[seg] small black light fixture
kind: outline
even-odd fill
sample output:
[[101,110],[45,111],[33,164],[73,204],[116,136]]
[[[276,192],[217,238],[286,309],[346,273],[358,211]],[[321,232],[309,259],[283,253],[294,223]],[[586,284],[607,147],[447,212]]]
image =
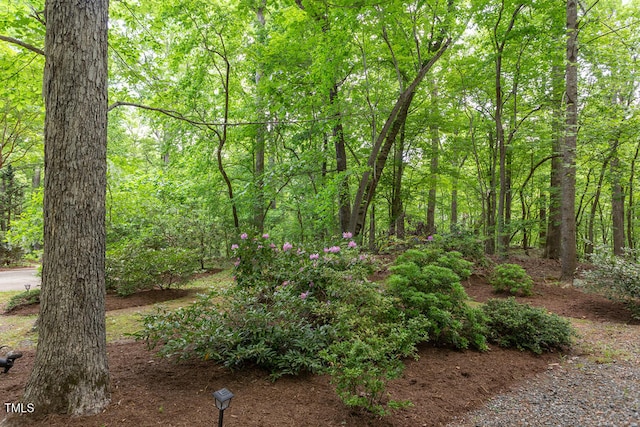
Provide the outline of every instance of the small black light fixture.
[[31,284],[25,284],[24,286],[26,290],[27,295],[28,294],[31,287]]
[[218,427],[223,427],[223,415],[225,410],[229,407],[231,399],[234,397],[234,394],[227,389],[223,388],[213,393],[213,398],[214,396],[216,406],[219,410],[219,416]]

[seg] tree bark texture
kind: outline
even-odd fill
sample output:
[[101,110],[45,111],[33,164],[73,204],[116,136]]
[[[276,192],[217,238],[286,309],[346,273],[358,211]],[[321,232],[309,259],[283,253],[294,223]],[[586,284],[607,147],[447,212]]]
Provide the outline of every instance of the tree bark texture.
[[554,66],[552,71],[553,91],[554,118],[552,124],[552,132],[553,136],[552,151],[554,155],[559,154],[551,160],[551,165],[549,199],[548,219],[545,243],[545,257],[551,259],[559,259],[561,250],[561,224],[562,220],[561,207],[562,163],[562,159],[560,156],[562,150],[563,130],[561,117],[562,115],[562,95],[563,91],[561,85],[564,78],[562,71],[559,67]]
[[561,207],[562,215],[561,238],[561,280],[568,281],[573,279],[577,263],[575,204],[576,167],[577,127],[578,76],[577,67],[578,43],[578,31],[577,0],[567,0],[566,13],[567,44],[566,49],[566,124],[563,154],[562,198]]
[[94,0],[75,2],[48,0],[45,7],[47,25],[45,43],[46,58],[43,89],[46,110],[45,137],[44,248],[38,346],[33,370],[27,384],[23,401],[34,404],[36,417],[51,413],[82,415],[100,413],[108,404],[110,399],[105,326],[105,216],[107,105],[107,38],[108,0]]
[[612,190],[612,198],[611,202],[612,210],[613,247],[613,253],[616,255],[622,255],[624,251],[625,241],[624,221],[625,223],[624,208],[625,196],[621,181],[622,181],[622,175],[619,157],[617,154],[617,141],[614,155],[611,162]]

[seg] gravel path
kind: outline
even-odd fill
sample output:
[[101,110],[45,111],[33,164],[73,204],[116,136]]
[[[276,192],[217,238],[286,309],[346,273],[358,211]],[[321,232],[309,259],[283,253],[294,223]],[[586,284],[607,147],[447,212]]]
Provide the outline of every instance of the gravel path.
[[466,414],[463,418],[450,423],[447,427],[505,427],[528,426],[589,427],[640,427],[640,326],[598,324],[581,322],[574,324],[583,335],[576,346],[576,350],[563,363],[550,365],[549,370],[525,382],[515,389],[488,401],[483,408]]

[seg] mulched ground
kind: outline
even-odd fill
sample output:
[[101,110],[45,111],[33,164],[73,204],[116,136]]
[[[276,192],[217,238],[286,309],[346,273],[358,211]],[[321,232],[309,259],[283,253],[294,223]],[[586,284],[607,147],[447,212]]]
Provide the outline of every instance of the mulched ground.
[[[407,367],[402,377],[389,385],[389,394],[394,400],[412,400],[413,406],[400,410],[383,419],[349,410],[338,399],[327,376],[290,377],[271,382],[266,373],[256,369],[229,372],[212,363],[193,361],[178,364],[156,358],[140,342],[122,342],[108,345],[112,380],[112,404],[105,412],[97,416],[79,419],[58,416],[49,418],[34,426],[62,427],[121,426],[216,426],[218,412],[214,407],[212,392],[225,386],[235,394],[230,407],[225,413],[225,426],[354,426],[397,426],[402,427],[441,426],[458,416],[483,405],[490,397],[515,386],[526,378],[556,366],[560,361],[560,354],[539,356],[493,347],[489,352],[461,351],[423,346],[420,351],[420,359],[407,361]],[[560,271],[557,262],[524,258],[508,260],[523,264],[536,282],[533,296],[518,299],[568,317],[623,324],[638,324],[621,304],[613,303],[599,296],[585,294],[573,288],[562,288],[555,284]],[[34,351],[27,351],[8,375],[0,375],[0,402],[15,402],[21,394],[34,358]],[[464,284],[470,297],[479,301],[507,295],[496,295],[486,281],[486,272],[479,271]]]

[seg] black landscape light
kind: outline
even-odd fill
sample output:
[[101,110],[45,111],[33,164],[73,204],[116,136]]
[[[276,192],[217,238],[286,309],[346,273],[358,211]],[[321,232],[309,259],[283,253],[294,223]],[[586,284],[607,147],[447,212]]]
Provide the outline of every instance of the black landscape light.
[[219,418],[218,427],[223,427],[223,415],[225,410],[229,407],[231,399],[234,397],[234,394],[227,389],[223,388],[213,393],[214,398],[216,406],[219,410]]
[[27,295],[28,294],[31,286],[30,284],[25,284],[24,286],[26,290]]

